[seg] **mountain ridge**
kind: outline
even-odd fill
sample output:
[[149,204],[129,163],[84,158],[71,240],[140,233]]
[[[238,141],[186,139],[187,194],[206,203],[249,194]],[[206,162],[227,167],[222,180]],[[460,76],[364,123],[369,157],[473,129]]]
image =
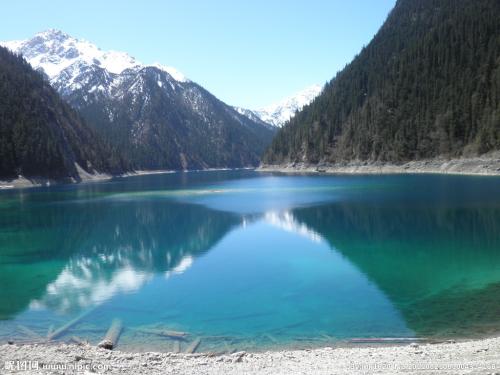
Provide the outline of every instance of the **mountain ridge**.
[[73,108],[77,109],[98,134],[128,157],[134,169],[195,169],[256,166],[260,161],[260,156],[273,137],[274,130],[260,122],[253,121],[219,100],[204,88],[186,78],[176,70],[159,64],[145,65],[126,53],[101,50],[90,42],[74,38],[60,31],[51,29],[37,34],[32,39],[4,43],[17,53],[23,54],[33,67],[44,72],[52,85]]
[[[23,53],[23,55],[30,63],[38,68],[41,68],[51,81],[56,78],[64,69],[70,66],[79,60],[83,60],[89,64],[95,63],[111,73],[119,74],[128,69],[146,67],[155,67],[168,73],[176,80],[180,82],[190,81],[184,75],[175,68],[163,65],[159,63],[147,64],[142,63],[127,53],[113,50],[104,51],[92,43],[84,39],[77,39],[62,31],[57,29],[49,29],[35,34],[33,38],[23,40],[5,41],[0,42],[1,45],[13,51],[29,51],[29,53]],[[43,47],[34,50],[30,47],[36,47],[39,46]],[[53,59],[44,58],[49,54]],[[50,43],[44,44],[45,40]],[[60,51],[63,47],[64,51]]]

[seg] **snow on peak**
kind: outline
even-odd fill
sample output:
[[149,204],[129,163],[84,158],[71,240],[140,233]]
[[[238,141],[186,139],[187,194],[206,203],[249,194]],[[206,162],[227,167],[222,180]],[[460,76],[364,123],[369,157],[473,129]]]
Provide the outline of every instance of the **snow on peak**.
[[166,66],[159,63],[155,63],[151,65],[151,66],[159,69],[166,72],[172,76],[176,81],[181,82],[185,82],[189,81],[183,74],[174,68],[169,66]]
[[46,39],[66,39],[70,38],[70,36],[60,30],[54,29],[51,28],[41,32],[39,32],[34,36],[36,37],[40,37]]
[[257,118],[266,123],[275,127],[281,127],[295,115],[296,111],[300,110],[305,106],[311,103],[313,99],[321,93],[322,89],[321,85],[313,85],[297,93],[287,97],[277,103],[265,107],[258,110],[251,110],[239,107],[232,107],[239,113],[255,121]]
[[314,98],[320,94],[322,90],[322,86],[318,85],[313,85],[297,93],[287,97],[277,103],[275,103],[255,111],[255,112],[262,120],[275,126],[280,127],[291,118],[294,116],[296,111],[300,110],[311,102]]
[[[70,66],[95,65],[100,67],[111,73],[121,74],[125,69],[146,67],[133,57],[124,52],[112,51],[103,51],[95,45],[83,39],[77,39],[59,30],[53,29],[49,29],[38,33],[32,39],[4,42],[0,42],[0,44],[8,48],[14,52],[22,54],[31,65],[36,69],[41,68],[49,77],[51,81],[57,78],[60,73]],[[182,82],[187,80],[182,74],[173,68],[162,66],[161,69],[167,72],[175,79]],[[154,65],[147,65],[159,67],[159,63]]]

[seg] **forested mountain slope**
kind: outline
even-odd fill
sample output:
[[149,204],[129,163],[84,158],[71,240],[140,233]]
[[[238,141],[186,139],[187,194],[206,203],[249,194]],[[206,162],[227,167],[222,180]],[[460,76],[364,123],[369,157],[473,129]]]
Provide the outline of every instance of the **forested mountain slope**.
[[453,158],[480,154],[500,149],[500,2],[496,0],[399,0],[384,24],[370,43],[333,79],[328,83],[320,96],[307,106],[280,130],[264,157],[264,164],[278,164],[301,162],[311,163],[356,161],[397,163],[436,157]]
[[40,73],[34,71],[28,63],[21,57],[13,54],[5,48],[0,47],[0,179],[16,178],[21,175],[25,177],[66,178],[80,179],[79,167],[87,173],[121,173],[127,169],[127,165],[120,156],[98,138],[73,109],[62,100],[55,91],[43,78]]

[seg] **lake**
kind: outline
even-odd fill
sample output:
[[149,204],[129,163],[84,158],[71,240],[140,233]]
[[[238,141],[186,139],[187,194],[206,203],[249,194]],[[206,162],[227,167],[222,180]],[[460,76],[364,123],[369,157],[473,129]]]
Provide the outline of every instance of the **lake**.
[[304,348],[330,345],[353,338],[380,337],[466,338],[498,334],[500,324],[500,178],[441,175],[393,175],[365,176],[283,175],[241,170],[179,173],[119,178],[104,182],[6,191],[0,192],[0,342],[35,340],[30,330],[43,337],[84,313],[84,317],[57,338],[68,342],[73,335],[96,344],[101,340],[113,319],[120,318],[125,326],[118,347],[123,350],[173,350],[175,342],[156,333],[165,329],[190,333],[181,344],[181,351],[197,338],[201,338],[200,351],[266,350],[284,348]]

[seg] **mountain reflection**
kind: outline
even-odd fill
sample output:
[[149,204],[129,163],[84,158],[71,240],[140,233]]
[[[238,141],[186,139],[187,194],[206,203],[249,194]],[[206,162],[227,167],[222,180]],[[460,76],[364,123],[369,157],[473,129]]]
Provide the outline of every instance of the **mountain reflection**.
[[500,209],[492,207],[466,208],[442,208],[419,206],[401,208],[397,205],[385,205],[352,203],[340,203],[294,210],[293,215],[296,221],[318,233],[355,265],[386,294],[397,309],[401,311],[409,327],[422,336],[440,335],[445,336],[478,334],[498,326],[500,303],[497,292],[500,288]]
[[[319,185],[308,191],[309,180],[292,179],[299,188],[291,189],[286,179],[267,178],[262,181],[230,181],[229,185],[186,185],[186,189],[170,192],[160,187],[144,193],[140,184],[131,194],[123,187],[123,193],[102,191],[97,184],[72,192],[27,194],[26,199],[0,202],[4,210],[0,216],[0,299],[0,319],[11,319],[27,309],[46,309],[68,315],[103,303],[120,294],[142,292],[124,297],[128,304],[141,303],[148,306],[148,313],[136,319],[142,323],[155,323],[161,312],[177,315],[178,323],[201,331],[224,332],[228,326],[236,332],[251,334],[288,323],[299,327],[298,331],[309,334],[319,327],[329,334],[344,333],[345,337],[353,333],[391,334],[394,324],[401,328],[397,333],[414,332],[421,336],[461,336],[490,331],[498,326],[500,279],[500,206],[487,197],[497,193],[490,184],[469,199],[459,191],[467,185],[451,189],[423,179],[416,194],[410,190],[415,184],[367,189],[337,186],[329,179],[319,179]],[[210,256],[198,259],[224,239]],[[185,272],[183,279],[176,276]]]
[[279,212],[271,211],[264,214],[264,220],[268,223],[276,227],[286,231],[298,234],[309,239],[314,242],[321,242],[322,238],[320,234],[313,230],[303,223],[298,222],[292,213],[289,211]]
[[212,211],[202,206],[167,202],[144,201],[139,203],[111,204],[88,203],[75,205],[63,203],[36,206],[25,210],[21,209],[3,226],[5,234],[0,245],[0,299],[14,303],[0,305],[0,318],[9,318],[29,305],[34,308],[46,307],[63,312],[77,310],[105,300],[117,293],[136,290],[155,273],[165,273],[166,276],[181,272],[187,268],[195,257],[202,255],[235,226],[242,222],[242,218],[230,213]]

